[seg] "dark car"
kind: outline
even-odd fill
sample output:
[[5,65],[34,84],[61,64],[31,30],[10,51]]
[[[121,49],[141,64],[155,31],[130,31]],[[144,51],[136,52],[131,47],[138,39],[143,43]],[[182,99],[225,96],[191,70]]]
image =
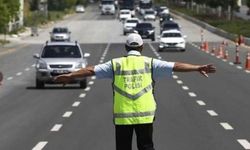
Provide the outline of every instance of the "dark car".
[[155,41],[155,29],[154,31],[155,27],[150,23],[145,23],[146,22],[142,23],[138,23],[134,29],[136,33],[140,34],[142,38],[149,38],[153,41]]
[[159,16],[160,24],[160,25],[165,21],[173,21],[173,17],[169,14],[164,13]]
[[166,30],[172,30],[173,29],[180,30],[180,28],[178,24],[178,23],[171,21],[166,21],[168,20],[164,21],[161,25],[160,33],[161,33]]

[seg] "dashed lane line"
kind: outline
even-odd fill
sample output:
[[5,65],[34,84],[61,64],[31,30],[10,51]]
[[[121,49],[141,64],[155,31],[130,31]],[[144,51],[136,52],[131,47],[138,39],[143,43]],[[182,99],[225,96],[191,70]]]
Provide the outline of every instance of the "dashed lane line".
[[68,111],[64,113],[62,117],[67,118],[68,118],[74,113],[72,111]]
[[174,80],[175,79],[178,79],[178,76],[177,75],[173,75]]
[[79,96],[79,98],[84,98],[86,95],[86,93],[81,93]]
[[250,150],[250,142],[249,144],[248,140],[244,139],[237,139],[237,140],[244,149],[249,150]]
[[91,87],[87,87],[83,90],[86,91],[90,91]]
[[197,96],[194,92],[190,92],[188,93],[190,97],[197,97]]
[[39,142],[36,146],[31,149],[33,150],[42,150],[48,143],[48,141],[43,141]]
[[89,85],[93,85],[94,83],[94,81],[89,81],[88,83]]
[[7,80],[12,80],[14,78],[12,77],[8,77]]
[[22,72],[19,72],[15,75],[17,76],[21,76],[22,74]]
[[92,76],[91,79],[94,80],[96,79],[96,76]]
[[29,71],[30,69],[31,68],[26,68],[25,71]]
[[189,87],[187,86],[182,86],[182,89],[185,90],[189,90]]
[[218,114],[213,110],[207,110],[207,111],[209,115],[215,117],[213,116],[218,116]]
[[179,84],[183,84],[183,82],[184,81],[180,80],[175,81]]
[[195,101],[201,106],[205,106],[207,104],[205,102],[201,100],[199,100]]
[[225,122],[221,122],[220,125],[226,130],[233,130],[234,129],[229,123]]
[[61,124],[55,124],[51,130],[49,131],[54,132],[58,132],[61,128],[63,125]]
[[72,106],[73,107],[78,107],[79,106],[81,102],[79,101],[77,101],[73,103]]

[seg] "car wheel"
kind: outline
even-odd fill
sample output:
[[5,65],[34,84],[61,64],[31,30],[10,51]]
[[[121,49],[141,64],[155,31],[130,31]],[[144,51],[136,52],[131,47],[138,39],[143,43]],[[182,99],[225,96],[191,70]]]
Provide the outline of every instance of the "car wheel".
[[81,88],[85,89],[87,86],[87,79],[82,80],[84,81],[80,81],[80,88]]
[[159,47],[158,52],[162,52],[164,50],[160,48]]
[[155,41],[155,37],[152,37],[151,40],[154,41]]
[[44,82],[37,79],[36,80],[36,88],[39,89],[40,89],[44,88],[45,84]]
[[126,32],[123,32],[123,35],[126,35]]
[[187,50],[185,49],[181,49],[181,52],[185,52]]

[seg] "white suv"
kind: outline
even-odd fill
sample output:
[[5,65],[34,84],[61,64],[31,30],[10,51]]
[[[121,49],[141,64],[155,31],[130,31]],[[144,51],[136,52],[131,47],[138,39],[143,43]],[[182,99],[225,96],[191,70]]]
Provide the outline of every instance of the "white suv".
[[163,31],[159,37],[160,41],[159,48],[158,46],[158,51],[162,51],[166,49],[169,50],[178,50],[185,51],[186,49],[186,42],[185,40],[186,36],[183,36],[181,32],[178,30],[165,30],[167,31]]
[[133,32],[135,27],[136,27],[137,23],[139,23],[139,19],[137,18],[131,18],[127,19],[124,23],[123,30],[123,35],[126,35],[128,33],[132,33]]
[[[77,42],[46,42],[41,51],[40,54],[34,54],[34,58],[38,59],[37,60],[36,65],[36,88],[44,88],[45,84],[54,84],[53,77],[61,74],[70,73],[86,67],[88,63],[86,58],[90,56],[89,52],[84,54],[80,46]],[[85,78],[79,78],[74,80],[73,79],[72,83],[79,83],[81,88],[85,88],[87,84],[87,79]]]

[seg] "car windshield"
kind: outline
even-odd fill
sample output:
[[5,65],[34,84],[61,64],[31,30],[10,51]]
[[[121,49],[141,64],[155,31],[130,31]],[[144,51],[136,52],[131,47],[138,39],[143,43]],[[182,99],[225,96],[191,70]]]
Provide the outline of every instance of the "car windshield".
[[162,37],[181,37],[181,34],[179,33],[163,33]]
[[154,15],[154,11],[145,11],[145,14],[152,15]]
[[144,23],[142,24],[137,24],[137,28],[152,28],[152,24]]
[[64,45],[51,45],[49,46],[45,46],[45,47],[42,53],[41,57],[44,58],[81,58],[80,48],[79,50],[78,46]]
[[179,28],[178,24],[164,24],[163,28],[174,28],[178,29]]
[[138,20],[127,20],[127,23],[138,23]]
[[53,31],[53,33],[67,33],[68,31],[68,29],[66,28],[54,28]]
[[113,0],[109,1],[108,0],[106,1],[102,1],[101,4],[104,5],[110,5],[114,4],[114,1]]

